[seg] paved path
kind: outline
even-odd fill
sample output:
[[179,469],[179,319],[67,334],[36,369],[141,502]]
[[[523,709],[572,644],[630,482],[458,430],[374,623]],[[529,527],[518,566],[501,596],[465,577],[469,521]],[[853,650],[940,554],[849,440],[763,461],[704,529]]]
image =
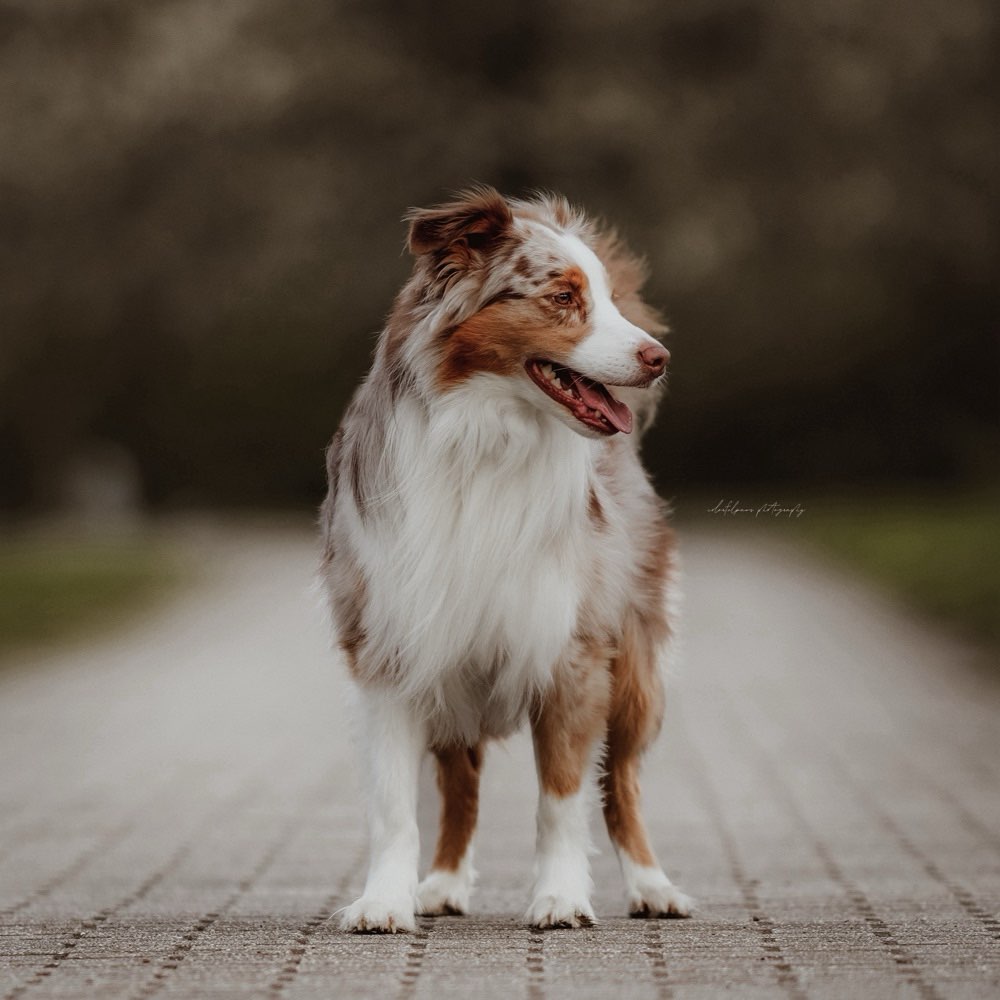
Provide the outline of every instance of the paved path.
[[[46,657],[0,674],[0,999],[230,997],[529,998],[853,997],[981,998],[1000,994],[1000,691],[953,661],[954,651],[824,569],[752,543],[736,529],[727,535],[686,537],[687,637],[663,736],[645,770],[653,837],[671,875],[701,901],[696,919],[659,922],[624,919],[616,866],[602,833],[596,866],[598,926],[582,931],[529,932],[520,921],[529,886],[534,782],[526,740],[518,737],[488,754],[478,860],[481,877],[472,917],[423,920],[417,935],[356,938],[340,933],[330,915],[358,891],[363,875],[363,828],[344,713],[345,690],[310,583],[314,560],[311,539],[293,534],[211,544],[212,580],[147,623],[94,648]],[[422,824],[433,826],[435,803],[427,793]]]

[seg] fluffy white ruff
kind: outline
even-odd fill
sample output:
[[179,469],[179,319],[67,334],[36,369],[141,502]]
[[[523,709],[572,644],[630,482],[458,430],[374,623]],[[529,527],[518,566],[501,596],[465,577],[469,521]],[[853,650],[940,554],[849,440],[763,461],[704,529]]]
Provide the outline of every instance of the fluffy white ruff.
[[520,725],[533,697],[549,683],[553,664],[565,653],[578,623],[583,586],[595,561],[606,565],[602,586],[617,585],[616,600],[595,601],[608,621],[614,621],[626,596],[622,577],[630,564],[617,554],[622,541],[609,533],[594,537],[587,520],[588,490],[596,454],[592,442],[573,434],[512,395],[508,380],[484,374],[437,401],[428,420],[411,401],[399,403],[383,462],[394,500],[363,525],[350,497],[343,499],[350,542],[367,579],[364,664],[405,663],[392,680],[396,689],[427,721],[433,740],[474,744],[484,734],[504,736]]
[[470,897],[475,877],[471,862],[471,847],[455,872],[433,869],[419,885],[417,892],[417,909],[420,914],[428,916],[451,915],[463,915],[469,912]]
[[620,861],[625,882],[629,914],[636,917],[686,917],[690,915],[694,906],[694,901],[675,886],[658,866],[640,866],[621,852]]

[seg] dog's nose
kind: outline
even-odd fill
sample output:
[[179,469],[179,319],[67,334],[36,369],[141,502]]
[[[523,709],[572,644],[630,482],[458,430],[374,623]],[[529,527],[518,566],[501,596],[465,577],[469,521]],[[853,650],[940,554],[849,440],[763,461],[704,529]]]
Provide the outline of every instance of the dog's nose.
[[640,349],[637,353],[640,362],[651,374],[658,375],[662,374],[668,364],[670,357],[668,350],[660,344],[653,344]]

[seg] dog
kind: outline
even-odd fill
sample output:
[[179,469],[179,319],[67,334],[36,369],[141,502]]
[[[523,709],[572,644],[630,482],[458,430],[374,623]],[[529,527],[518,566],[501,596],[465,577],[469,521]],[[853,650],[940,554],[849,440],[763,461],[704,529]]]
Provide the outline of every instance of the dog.
[[[439,206],[407,213],[413,273],[399,293],[378,342],[372,367],[350,404],[326,454],[329,489],[320,513],[324,542],[322,577],[340,647],[353,680],[370,830],[369,870],[362,896],[342,912],[343,929],[356,932],[412,932],[416,915],[466,914],[473,880],[472,846],[485,744],[530,721],[539,785],[535,879],[526,921],[538,928],[586,926],[595,920],[590,898],[588,806],[599,783],[607,828],[620,860],[631,915],[654,917],[687,916],[692,902],[670,882],[655,858],[639,809],[639,758],[660,729],[664,699],[660,668],[673,630],[670,603],[676,560],[667,516],[640,463],[637,440],[653,418],[670,355],[657,338],[666,328],[640,295],[645,269],[614,233],[599,228],[560,196],[507,199],[491,187],[476,187]],[[419,885],[416,807],[419,764],[428,750],[434,755],[443,803],[433,868]]]

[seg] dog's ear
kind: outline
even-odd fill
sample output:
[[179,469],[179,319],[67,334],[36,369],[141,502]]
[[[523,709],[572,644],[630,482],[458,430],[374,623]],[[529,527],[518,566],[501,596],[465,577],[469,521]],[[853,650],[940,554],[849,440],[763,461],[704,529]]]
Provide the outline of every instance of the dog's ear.
[[500,242],[512,226],[513,220],[510,206],[500,193],[491,187],[481,186],[462,192],[454,201],[427,209],[413,209],[404,217],[410,224],[407,247],[414,256],[435,252],[458,244],[474,252],[485,252]]

